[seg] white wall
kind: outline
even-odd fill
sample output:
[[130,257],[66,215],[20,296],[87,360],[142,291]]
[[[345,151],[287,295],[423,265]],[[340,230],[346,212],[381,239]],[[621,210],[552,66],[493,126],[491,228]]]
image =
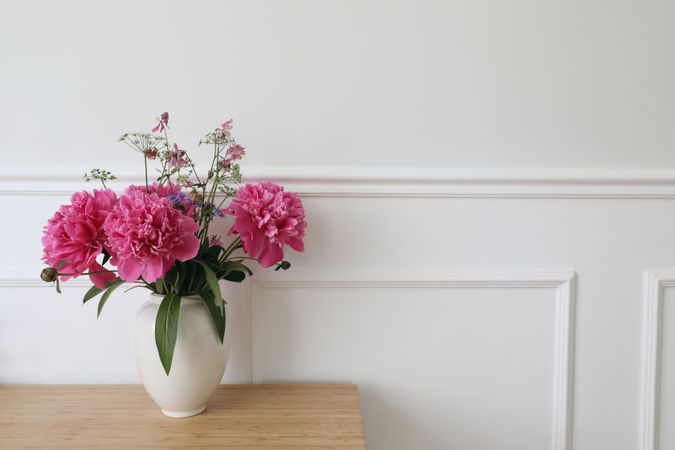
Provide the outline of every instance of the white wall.
[[[148,127],[148,119],[167,109],[174,114],[176,135],[188,146],[223,117],[236,117],[238,137],[249,146],[251,164],[402,165],[520,167],[526,166],[675,167],[673,117],[675,113],[675,40],[672,33],[675,3],[658,1],[595,0],[547,1],[267,1],[210,2],[144,1],[27,1],[2,1],[0,16],[0,51],[3,56],[0,117],[3,127],[0,143],[12,163],[68,161],[88,168],[94,142],[99,163],[134,160],[114,140],[124,130]],[[40,145],[27,145],[37,133]]]
[[125,184],[141,174],[138,157],[114,141],[122,131],[151,127],[152,117],[165,110],[172,112],[172,133],[187,146],[224,118],[235,117],[236,135],[248,151],[244,172],[254,179],[271,177],[302,193],[310,222],[306,254],[291,256],[293,271],[281,275],[259,270],[250,284],[228,287],[233,354],[224,382],[343,381],[359,383],[369,449],[645,450],[668,449],[675,440],[675,388],[669,377],[675,369],[672,287],[675,283],[675,212],[675,56],[674,5],[666,2],[592,1],[522,2],[483,2],[3,2],[0,6],[0,148],[0,195],[5,213],[0,241],[0,383],[137,383],[132,348],[133,315],[145,295],[137,290],[113,297],[97,322],[93,305],[80,306],[86,283],[72,282],[61,297],[38,282],[41,226],[71,191],[84,187],[77,174],[92,167],[111,167]]

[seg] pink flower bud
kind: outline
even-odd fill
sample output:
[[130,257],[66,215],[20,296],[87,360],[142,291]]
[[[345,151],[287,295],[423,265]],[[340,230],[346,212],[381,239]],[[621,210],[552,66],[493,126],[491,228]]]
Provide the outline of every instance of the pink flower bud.
[[52,267],[49,267],[42,270],[40,276],[41,279],[46,282],[52,282],[56,280],[58,274],[56,269]]
[[145,152],[145,155],[147,159],[152,160],[156,159],[158,152],[158,150],[154,147]]

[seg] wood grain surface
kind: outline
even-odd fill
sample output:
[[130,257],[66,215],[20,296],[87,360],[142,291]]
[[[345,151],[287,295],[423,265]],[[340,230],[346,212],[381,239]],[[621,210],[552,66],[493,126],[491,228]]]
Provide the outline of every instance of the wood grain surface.
[[62,385],[56,386],[0,385],[0,449],[278,449],[366,449],[357,388],[353,385],[318,385],[222,385],[213,396],[205,413],[187,419],[173,419],[164,417],[140,385]]

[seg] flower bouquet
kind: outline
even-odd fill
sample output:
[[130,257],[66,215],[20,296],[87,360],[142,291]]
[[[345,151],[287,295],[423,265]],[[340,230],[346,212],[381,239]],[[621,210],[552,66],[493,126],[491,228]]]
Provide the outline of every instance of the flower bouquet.
[[[165,112],[158,119],[151,133],[124,133],[119,139],[143,157],[145,184],[128,186],[119,196],[105,184],[116,178],[108,171],[95,169],[84,176],[87,181],[99,180],[104,188],[74,193],[69,204],[61,206],[45,226],[43,236],[44,262],[50,266],[42,271],[41,279],[53,283],[60,293],[60,283],[87,274],[94,285],[84,294],[84,303],[98,297],[98,316],[114,291],[124,284],[149,289],[157,306],[149,308],[154,320],[148,333],[137,331],[137,361],[145,387],[165,411],[173,410],[175,417],[193,413],[204,405],[165,401],[167,408],[157,399],[177,385],[193,384],[198,390],[200,382],[184,378],[199,378],[194,369],[201,364],[188,354],[175,383],[159,380],[160,387],[149,388],[147,378],[158,378],[158,370],[169,380],[177,342],[181,346],[179,320],[182,314],[196,314],[200,321],[195,327],[210,333],[193,342],[193,330],[186,330],[184,352],[202,353],[209,344],[214,350],[206,356],[203,366],[222,358],[226,323],[226,308],[218,280],[241,282],[253,273],[247,263],[254,259],[263,267],[287,270],[291,265],[284,258],[285,246],[303,252],[306,223],[302,202],[298,196],[271,182],[236,187],[241,183],[239,160],[245,155],[245,149],[231,136],[232,119],[207,134],[198,142],[212,153],[210,165],[206,173],[199,173],[187,151],[168,139],[169,114]],[[208,231],[212,222],[233,215],[233,222],[227,235],[234,237],[227,243]],[[139,335],[154,336],[152,346],[154,361],[139,360]],[[225,365],[219,363],[210,381],[219,383]],[[192,309],[183,309],[180,302],[190,299]],[[205,399],[193,399],[193,403],[205,403]],[[141,358],[148,360],[147,347]]]

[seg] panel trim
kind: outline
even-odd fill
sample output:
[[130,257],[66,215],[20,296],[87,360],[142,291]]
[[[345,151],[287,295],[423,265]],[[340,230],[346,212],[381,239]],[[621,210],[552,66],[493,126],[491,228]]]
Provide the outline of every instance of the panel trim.
[[[0,270],[0,288],[31,288],[46,287],[54,289],[54,283],[45,282],[40,279],[40,271],[46,266],[38,266],[37,268],[8,271],[6,270]],[[62,288],[70,286],[79,287],[92,286],[88,276],[84,275],[66,282],[61,283]]]
[[478,270],[474,271],[430,271],[420,272],[384,271],[338,272],[312,271],[302,272],[296,271],[280,274],[266,273],[264,277],[251,279],[248,292],[250,296],[251,314],[251,342],[252,358],[251,375],[253,384],[262,382],[260,352],[262,337],[260,326],[260,289],[269,288],[285,289],[290,288],[435,288],[549,288],[555,289],[555,330],[553,412],[553,429],[552,450],[571,450],[573,415],[574,333],[576,277],[574,271],[495,271]]
[[642,376],[640,417],[639,450],[658,450],[659,422],[660,407],[659,403],[660,397],[661,372],[663,309],[664,287],[675,287],[675,269],[665,269],[663,270],[646,270],[644,274],[644,298]]
[[[327,166],[309,167],[244,166],[245,182],[252,182],[269,179],[283,184],[307,197],[402,197],[425,198],[433,197],[468,198],[614,198],[623,199],[644,198],[675,199],[675,170],[580,169],[550,170],[456,169],[434,168],[332,167]],[[69,166],[2,166],[0,170],[0,196],[67,196],[77,191],[95,186],[82,181],[82,173]],[[128,167],[117,168],[111,167],[111,171],[117,175],[119,181],[110,185],[119,190],[128,184],[142,182],[139,171],[133,171]]]

